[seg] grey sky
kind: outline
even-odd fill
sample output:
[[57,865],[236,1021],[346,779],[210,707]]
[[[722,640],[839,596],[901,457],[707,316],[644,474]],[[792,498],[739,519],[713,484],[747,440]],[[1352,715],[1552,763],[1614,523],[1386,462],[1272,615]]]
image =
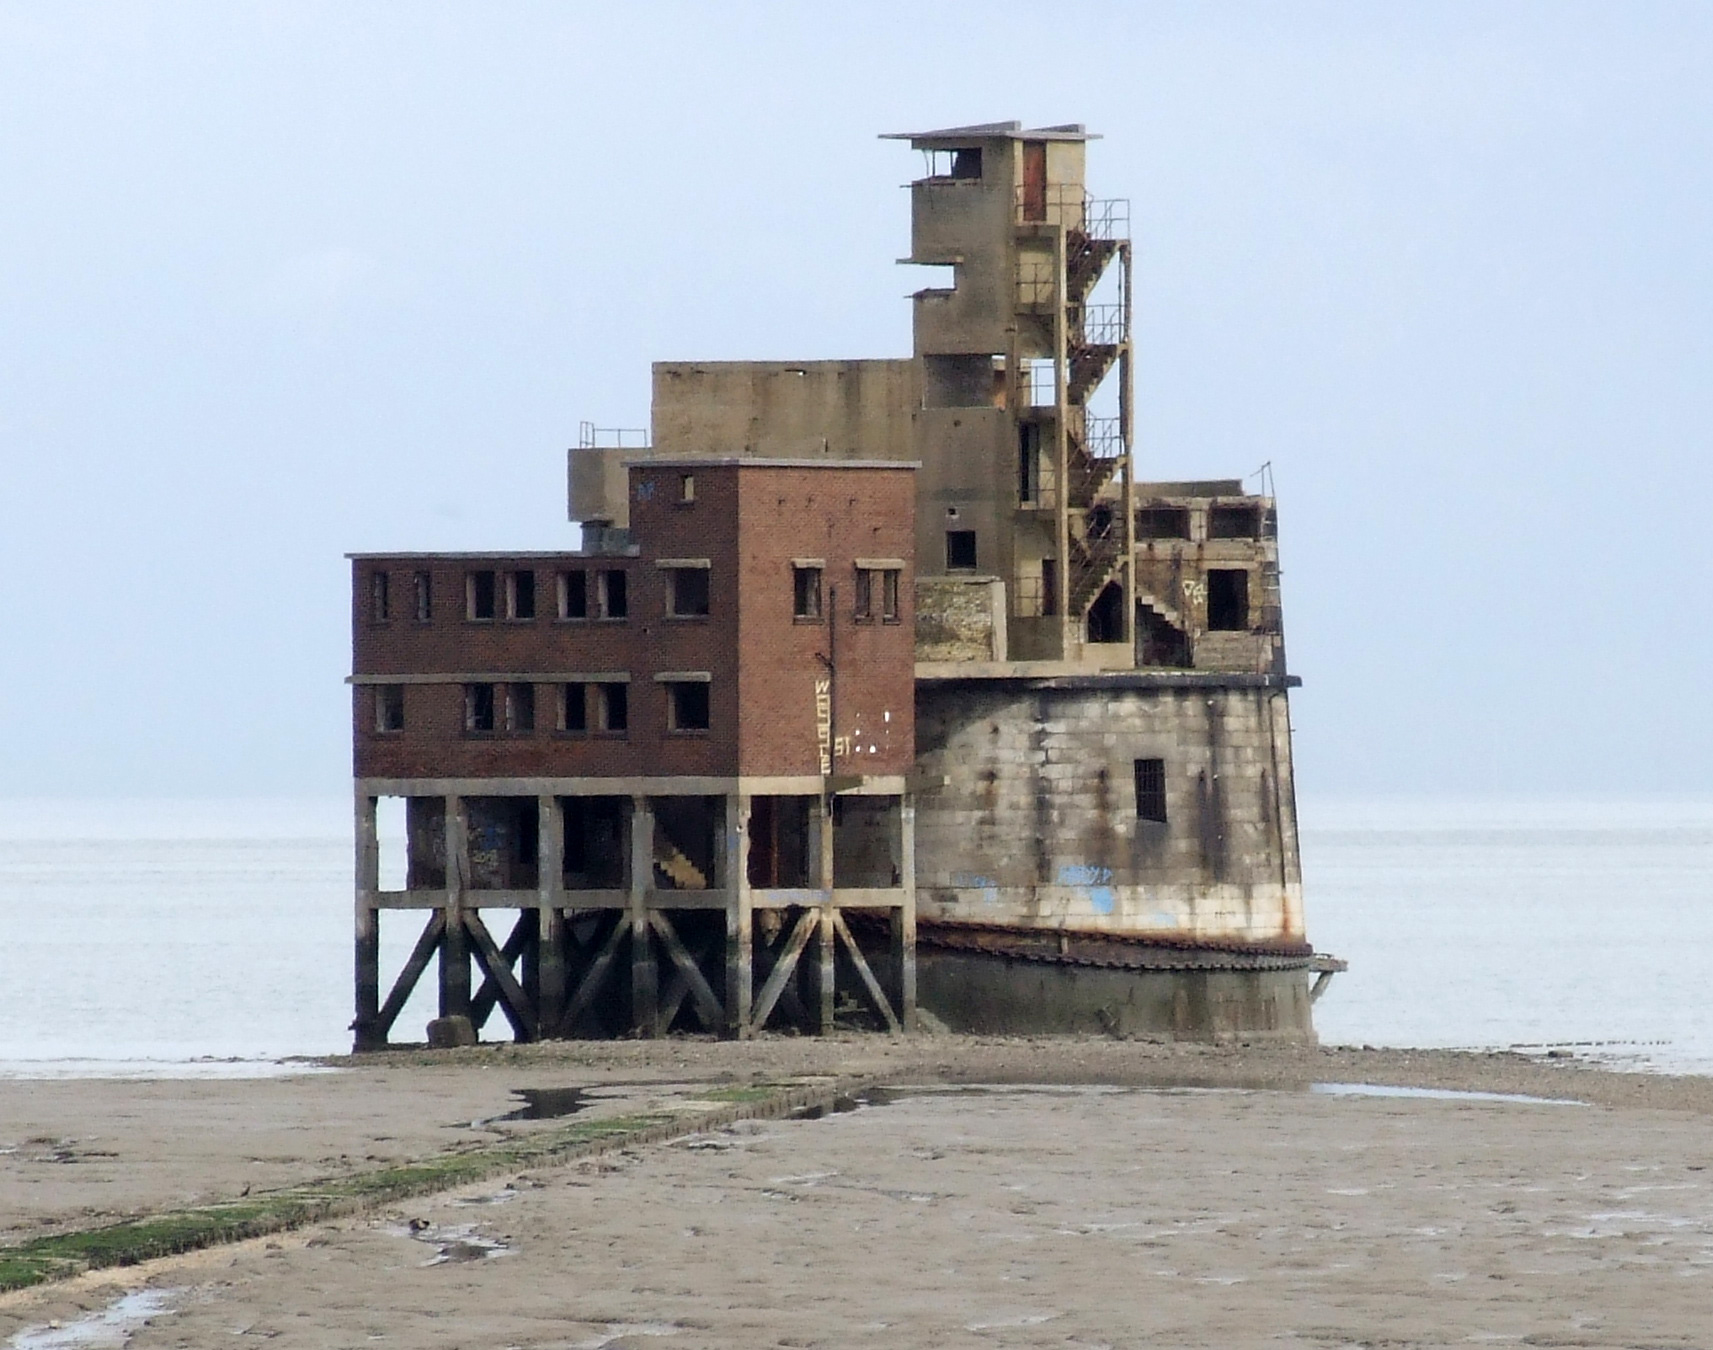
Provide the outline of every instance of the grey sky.
[[0,4],[0,796],[340,792],[348,769],[346,549],[574,546],[563,512],[563,452],[580,420],[645,425],[650,359],[878,356],[908,353],[906,149],[876,133],[994,119],[1090,123],[1095,193],[1131,197],[1138,246],[1139,431],[1144,477],[1241,475],[1271,460],[1279,488],[1301,787],[1306,793],[1707,792],[1711,718],[1696,693],[1713,645],[1697,607],[1708,579],[1713,298],[1713,8],[1700,3],[1023,5],[79,4]]

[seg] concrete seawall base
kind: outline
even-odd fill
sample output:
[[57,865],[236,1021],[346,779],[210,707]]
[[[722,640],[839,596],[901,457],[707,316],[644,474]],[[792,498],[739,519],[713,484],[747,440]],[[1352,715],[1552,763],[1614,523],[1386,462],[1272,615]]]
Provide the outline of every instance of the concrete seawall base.
[[1242,1037],[1314,1043],[1309,970],[1145,970],[1104,968],[1025,960],[978,952],[918,950],[918,1005],[954,1032],[981,1034],[1095,1033],[1162,1036],[1203,1042]]

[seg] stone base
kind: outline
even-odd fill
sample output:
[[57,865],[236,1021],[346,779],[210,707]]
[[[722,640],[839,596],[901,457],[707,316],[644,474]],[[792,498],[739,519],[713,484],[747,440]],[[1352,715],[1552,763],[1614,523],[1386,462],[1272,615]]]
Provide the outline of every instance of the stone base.
[[1306,968],[1254,970],[1114,969],[1014,959],[989,953],[918,949],[918,1005],[952,1031],[980,1034],[1106,1033],[1208,1041],[1236,1038],[1276,1038],[1314,1044],[1310,990],[1312,972]]

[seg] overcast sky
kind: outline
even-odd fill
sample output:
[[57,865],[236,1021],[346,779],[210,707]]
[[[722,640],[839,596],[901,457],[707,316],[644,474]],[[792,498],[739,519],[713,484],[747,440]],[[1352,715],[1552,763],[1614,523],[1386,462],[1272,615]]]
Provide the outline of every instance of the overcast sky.
[[564,513],[563,458],[580,421],[646,426],[650,360],[908,355],[908,150],[877,133],[991,120],[1091,125],[1091,190],[1131,198],[1138,249],[1139,447],[1143,477],[1243,476],[1270,460],[1278,486],[1300,786],[1305,795],[1702,793],[1713,789],[1707,702],[1713,336],[1713,5],[1661,3],[885,5],[19,3],[0,6],[0,795],[338,794],[348,778],[348,549],[575,547]]

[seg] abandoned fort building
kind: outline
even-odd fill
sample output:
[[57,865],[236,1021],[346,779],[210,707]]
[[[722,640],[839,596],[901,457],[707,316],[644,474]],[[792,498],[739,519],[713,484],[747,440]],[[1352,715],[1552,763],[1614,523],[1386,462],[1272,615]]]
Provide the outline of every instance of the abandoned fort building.
[[[353,555],[354,723],[357,822],[356,1045],[383,1046],[420,977],[438,970],[439,1028],[467,1035],[499,1012],[518,1038],[851,1026],[904,1030],[929,1017],[956,1029],[1312,1036],[1310,1004],[1339,962],[1313,954],[1304,936],[1274,502],[1233,480],[1147,484],[1132,478],[1131,250],[1127,203],[1085,191],[1086,130],[1001,123],[905,135],[926,169],[911,185],[911,263],[938,269],[937,285],[915,292],[912,357],[851,361],[656,364],[651,433],[584,429],[569,457],[569,505],[583,548],[550,554]],[[421,936],[382,997],[379,916],[417,910]],[[376,804],[404,797],[404,874],[382,890]]]

